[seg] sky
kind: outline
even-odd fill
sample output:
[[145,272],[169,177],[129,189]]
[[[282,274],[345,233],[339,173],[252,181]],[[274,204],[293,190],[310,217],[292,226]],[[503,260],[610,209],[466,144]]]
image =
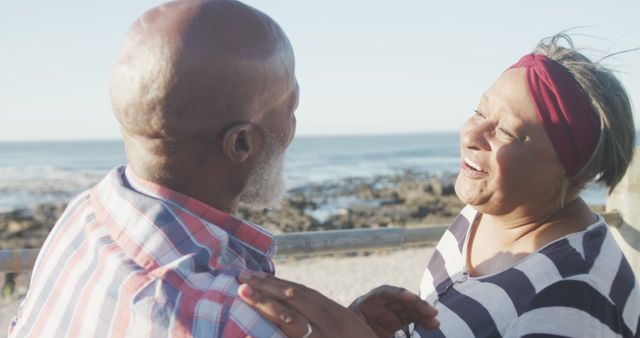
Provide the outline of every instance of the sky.
[[[639,0],[604,1],[600,0],[530,1],[503,0],[457,1],[410,0],[402,1],[352,0],[305,1],[301,0],[252,0],[245,2],[267,13],[279,23],[290,38],[296,54],[296,72],[301,88],[301,100],[297,113],[297,135],[343,135],[388,134],[457,131],[472,112],[482,94],[504,69],[532,50],[541,38],[572,28],[576,46],[595,60],[611,52],[640,47]],[[66,1],[22,0],[4,2],[0,15],[0,141],[114,139],[120,136],[118,126],[112,115],[108,87],[110,74],[121,40],[129,26],[146,10],[163,2],[150,0]],[[633,102],[636,121],[640,121],[640,50],[607,59],[607,64],[617,71]]]

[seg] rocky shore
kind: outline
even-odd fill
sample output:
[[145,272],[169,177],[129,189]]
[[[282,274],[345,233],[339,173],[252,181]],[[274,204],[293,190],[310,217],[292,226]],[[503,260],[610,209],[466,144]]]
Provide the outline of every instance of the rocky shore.
[[455,180],[455,175],[434,176],[424,173],[406,171],[401,174],[390,176],[379,176],[368,178],[349,178],[333,182],[326,182],[301,187],[289,190],[285,199],[276,207],[270,210],[253,210],[241,207],[239,214],[243,217],[263,226],[275,233],[303,231],[317,231],[343,229],[394,227],[434,224],[447,224],[459,211],[463,205],[455,195],[453,184]]
[[38,248],[42,246],[44,240],[64,210],[66,206],[65,204],[43,204],[31,209],[27,208],[19,209],[4,213],[0,213],[0,249]]
[[[423,224],[445,224],[463,207],[453,192],[453,175],[438,176],[408,171],[394,176],[380,176],[368,178],[353,178],[304,186],[290,190],[280,204],[269,210],[255,210],[243,207],[239,211],[239,216],[261,225],[275,233],[360,228],[399,227]],[[39,248],[49,232],[65,208],[65,204],[43,204],[31,209],[19,209],[0,214],[0,249]]]

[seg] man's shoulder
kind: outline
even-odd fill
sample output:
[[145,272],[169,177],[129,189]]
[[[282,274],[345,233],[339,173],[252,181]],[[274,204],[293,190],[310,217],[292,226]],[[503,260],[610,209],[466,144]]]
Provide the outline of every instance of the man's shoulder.
[[176,333],[183,332],[187,336],[228,337],[283,337],[282,333],[272,324],[263,318],[252,308],[238,298],[237,291],[239,284],[236,279],[239,270],[214,270],[205,272],[194,273],[181,281],[171,278],[172,273],[165,272],[162,277],[149,284],[137,293],[146,297],[136,297],[136,302],[133,307],[140,310],[139,315],[149,319],[148,309],[152,309],[151,322],[161,322],[166,324],[165,329]]

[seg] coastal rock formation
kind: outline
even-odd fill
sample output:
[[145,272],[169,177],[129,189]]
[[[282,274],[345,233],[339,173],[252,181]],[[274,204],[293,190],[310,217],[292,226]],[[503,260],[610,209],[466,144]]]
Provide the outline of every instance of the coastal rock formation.
[[[342,229],[411,226],[425,224],[446,224],[461,209],[462,205],[455,195],[453,189],[454,176],[431,176],[407,171],[397,175],[366,178],[351,178],[300,187],[291,190],[279,205],[270,210],[258,210],[242,207],[239,211],[239,216],[261,225],[275,233]],[[0,214],[0,249],[39,248],[53,226],[64,210],[64,204],[44,204],[32,209],[20,209]]]
[[0,249],[37,248],[41,247],[46,237],[53,226],[64,210],[65,204],[42,204],[33,209],[21,209],[15,210],[5,213],[0,213]]
[[454,175],[438,176],[408,172],[393,176],[379,176],[371,178],[352,178],[319,184],[309,185],[290,190],[286,198],[275,209],[259,211],[241,208],[241,216],[263,226],[276,233],[284,232],[387,227],[391,226],[398,227],[431,224],[448,224],[464,205],[455,196],[453,183],[455,179]]

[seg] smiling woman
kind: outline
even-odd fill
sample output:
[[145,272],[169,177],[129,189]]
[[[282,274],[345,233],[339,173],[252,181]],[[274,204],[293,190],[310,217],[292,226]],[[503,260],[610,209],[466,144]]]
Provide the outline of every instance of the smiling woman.
[[[437,246],[422,279],[420,293],[425,303],[401,297],[406,291],[381,287],[358,299],[349,307],[353,312],[339,311],[338,305],[303,286],[268,277],[245,279],[246,285],[240,289],[240,295],[259,311],[273,320],[291,337],[315,337],[342,336],[338,329],[353,335],[357,329],[363,337],[373,335],[362,323],[366,323],[380,337],[389,337],[393,331],[408,323],[395,337],[487,337],[560,336],[583,337],[638,337],[640,329],[640,288],[627,261],[612,236],[602,216],[594,213],[579,196],[587,181],[595,179],[612,188],[620,181],[630,162],[635,136],[631,107],[625,90],[613,74],[601,65],[590,61],[575,50],[568,36],[558,35],[542,42],[535,50],[503,73],[483,95],[475,113],[467,120],[460,135],[461,169],[455,186],[457,195],[467,205],[453,222]],[[334,309],[339,316],[320,315],[317,309]],[[437,323],[433,317],[433,307],[437,312]],[[569,47],[560,46],[563,39]]]
[[[557,204],[549,203],[548,197],[559,191],[560,186],[539,184],[544,181],[561,182],[564,171],[537,116],[535,104],[529,95],[526,85],[524,69],[512,69],[505,72],[483,96],[475,114],[467,120],[462,130],[460,139],[461,145],[462,164],[456,184],[457,195],[465,203],[482,208],[482,212],[497,215],[527,213],[545,206],[556,210]],[[543,162],[539,159],[550,159]]]

